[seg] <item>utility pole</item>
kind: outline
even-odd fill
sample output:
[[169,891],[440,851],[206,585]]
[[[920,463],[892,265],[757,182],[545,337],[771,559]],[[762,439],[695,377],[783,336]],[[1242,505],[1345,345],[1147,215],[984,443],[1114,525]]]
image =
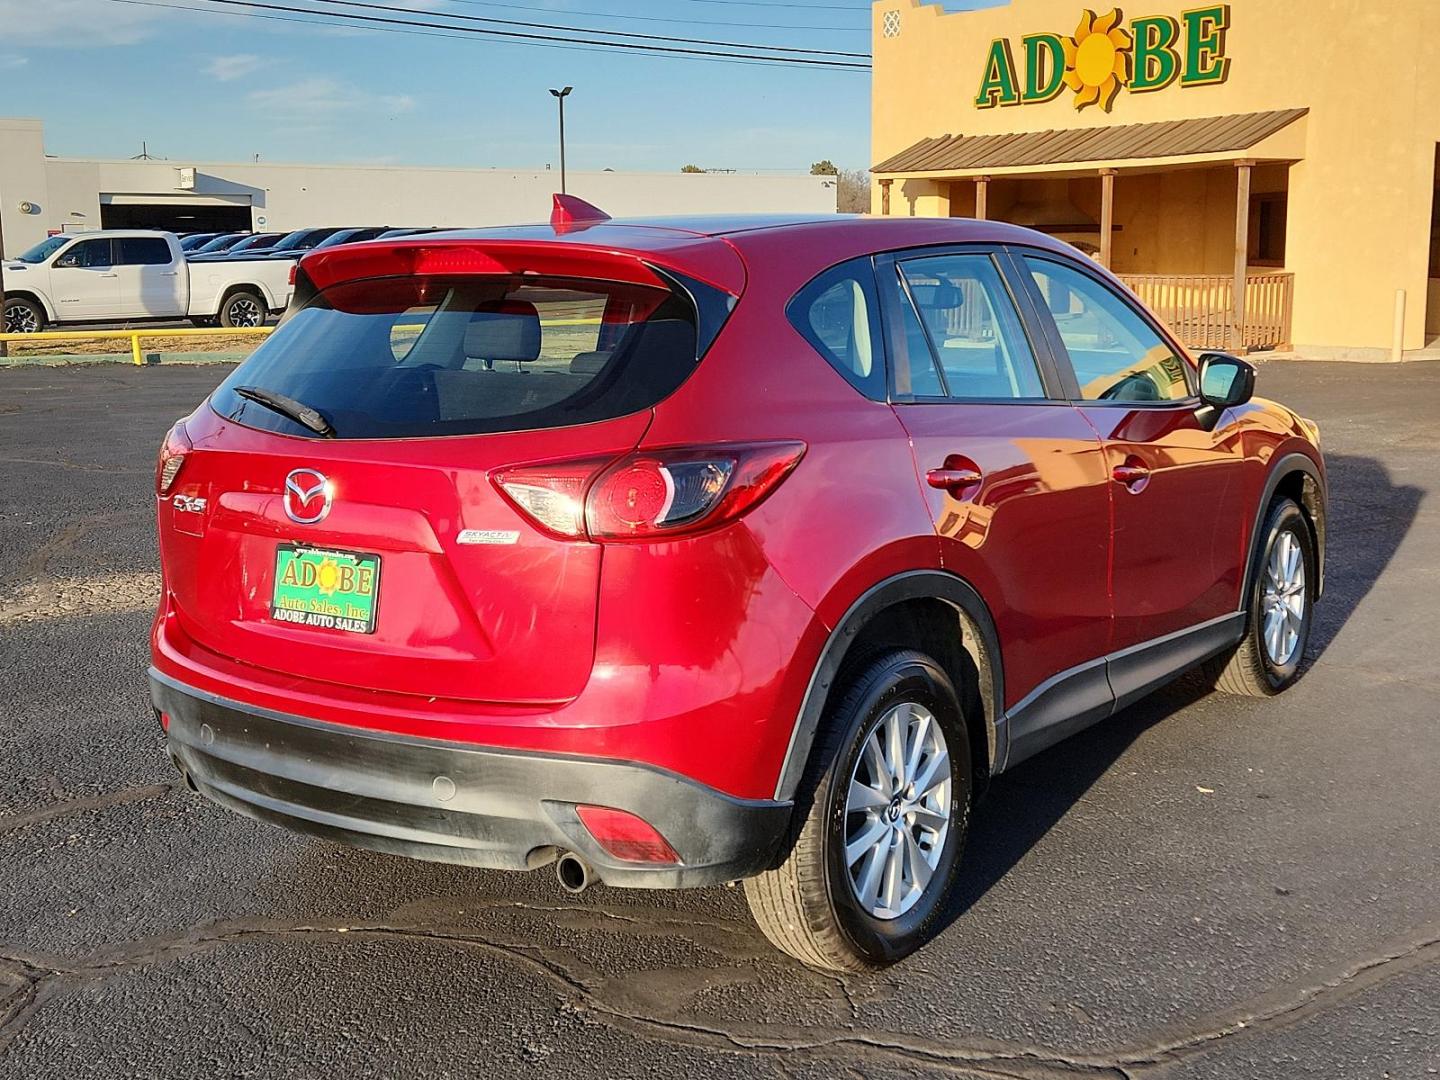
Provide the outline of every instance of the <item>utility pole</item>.
[[[5,255],[3,221],[3,195],[0,195],[0,335],[8,331],[8,320],[5,315],[4,264]],[[8,357],[8,342],[0,338],[0,358]]]
[[557,99],[559,111],[559,139],[561,194],[566,193],[565,135],[564,126],[564,100],[573,90],[573,86],[566,86],[559,90],[552,88],[548,91]]

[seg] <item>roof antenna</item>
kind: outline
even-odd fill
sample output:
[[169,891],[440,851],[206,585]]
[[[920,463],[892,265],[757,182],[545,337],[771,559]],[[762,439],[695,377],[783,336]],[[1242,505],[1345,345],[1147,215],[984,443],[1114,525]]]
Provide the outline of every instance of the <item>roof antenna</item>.
[[553,197],[553,207],[550,224],[558,234],[602,223],[611,220],[611,216],[593,205],[575,196],[556,192]]

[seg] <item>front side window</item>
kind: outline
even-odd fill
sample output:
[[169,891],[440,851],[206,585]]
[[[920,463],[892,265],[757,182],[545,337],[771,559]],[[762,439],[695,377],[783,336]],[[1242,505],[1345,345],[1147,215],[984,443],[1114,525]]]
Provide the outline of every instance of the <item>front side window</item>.
[[787,314],[797,330],[848,381],[868,397],[877,400],[885,399],[885,380],[878,333],[878,314],[873,269],[867,257],[832,267],[808,284],[787,307]]
[[612,419],[652,407],[680,386],[697,364],[694,306],[665,289],[614,282],[535,277],[482,276],[455,278],[421,276],[362,280],[330,286],[293,314],[215,391],[210,403],[222,415],[245,425],[292,435],[313,436],[315,432],[255,400],[256,391],[282,395],[319,412],[340,439],[410,438],[558,428]]
[[1078,270],[1050,260],[1026,256],[1024,260],[1035,281],[1067,351],[1084,401],[1157,402],[1184,400],[1192,396],[1188,363],[1120,296],[1103,283]]
[[57,262],[57,266],[84,268],[106,268],[112,266],[112,244],[110,239],[94,239],[80,242],[63,254]]
[[[899,262],[899,271],[914,312],[906,314],[906,346],[912,373],[912,393],[930,397],[937,381],[940,395],[959,400],[1034,400],[1046,397],[1037,362],[1008,291],[992,258],[987,254],[948,254]],[[938,367],[938,374],[926,373],[916,357],[928,350]]]
[[161,237],[122,237],[119,241],[119,265],[165,265],[171,262],[170,249],[168,243]]

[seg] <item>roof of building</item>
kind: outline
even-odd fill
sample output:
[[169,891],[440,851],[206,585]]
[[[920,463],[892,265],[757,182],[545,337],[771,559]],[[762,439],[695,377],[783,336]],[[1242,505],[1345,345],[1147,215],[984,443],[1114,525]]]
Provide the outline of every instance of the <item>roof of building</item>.
[[876,174],[966,171],[1094,161],[1164,158],[1247,150],[1309,113],[1301,108],[1160,122],[990,135],[945,135],[924,139],[872,167]]

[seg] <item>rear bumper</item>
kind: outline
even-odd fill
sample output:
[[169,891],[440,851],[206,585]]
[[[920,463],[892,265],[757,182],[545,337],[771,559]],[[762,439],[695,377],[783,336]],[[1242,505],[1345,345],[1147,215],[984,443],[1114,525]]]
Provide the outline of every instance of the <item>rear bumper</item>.
[[[246,705],[191,688],[151,668],[150,680],[153,705],[168,717],[169,752],[197,789],[212,801],[246,815],[353,846],[422,859],[501,869],[532,869],[553,860],[563,850],[574,850],[589,862],[600,880],[613,886],[670,888],[708,885],[753,875],[772,864],[791,817],[790,803],[738,799],[671,772],[642,764],[507,750],[420,739],[329,724]],[[656,827],[680,856],[680,866],[652,866],[615,860],[596,844],[575,815],[576,803],[606,806],[634,813]]]

